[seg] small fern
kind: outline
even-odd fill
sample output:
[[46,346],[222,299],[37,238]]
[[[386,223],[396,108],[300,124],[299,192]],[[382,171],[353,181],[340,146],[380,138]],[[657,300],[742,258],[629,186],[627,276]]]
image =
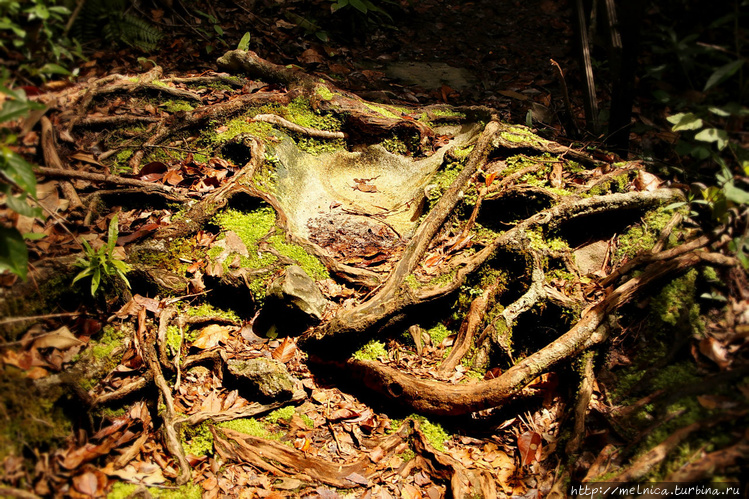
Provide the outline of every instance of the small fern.
[[156,50],[163,35],[157,27],[145,20],[127,11],[130,3],[126,0],[89,0],[85,5],[76,22],[74,29],[75,36],[84,43],[104,38],[107,42],[137,48],[145,52],[151,52]]

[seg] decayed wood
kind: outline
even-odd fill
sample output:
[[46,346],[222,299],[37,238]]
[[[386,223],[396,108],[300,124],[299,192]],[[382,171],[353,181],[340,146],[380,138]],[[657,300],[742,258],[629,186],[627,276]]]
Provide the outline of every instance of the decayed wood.
[[[108,184],[135,187],[145,191],[159,191],[178,196],[180,192],[185,190],[166,185],[113,175],[109,175],[87,172],[54,168],[36,167],[35,171],[44,176],[56,178],[73,178]],[[183,195],[183,200],[188,200]]]
[[357,482],[346,478],[354,474],[366,479],[372,470],[367,469],[371,462],[367,456],[353,463],[343,465],[335,464],[315,456],[307,455],[303,452],[273,441],[256,437],[225,428],[218,430],[211,428],[214,436],[214,444],[217,452],[226,460],[232,460],[235,456],[261,469],[279,475],[296,475],[308,481],[315,481],[341,488],[353,488],[361,485]]

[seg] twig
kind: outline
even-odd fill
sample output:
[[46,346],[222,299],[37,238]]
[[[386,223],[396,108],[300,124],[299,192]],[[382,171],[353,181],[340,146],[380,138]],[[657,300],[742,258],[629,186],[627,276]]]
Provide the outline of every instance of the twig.
[[57,169],[53,168],[38,167],[34,170],[40,174],[50,177],[73,178],[117,185],[123,185],[141,188],[145,190],[149,190],[160,191],[172,194],[177,194],[180,190],[170,186],[114,175],[109,175],[78,171]]
[[557,71],[557,75],[562,89],[562,94],[565,107],[568,118],[567,123],[570,128],[567,132],[572,137],[576,137],[580,135],[579,129],[578,129],[574,119],[574,112],[571,103],[566,82],[562,68],[554,59],[550,59],[550,61]]
[[[83,312],[68,312],[70,313],[65,313],[47,314],[31,316],[18,317],[14,317],[4,318],[0,319],[0,324],[7,324],[16,322],[31,321],[42,320],[54,318],[65,317],[77,316],[83,314]],[[1,345],[7,345],[10,343],[5,343]]]

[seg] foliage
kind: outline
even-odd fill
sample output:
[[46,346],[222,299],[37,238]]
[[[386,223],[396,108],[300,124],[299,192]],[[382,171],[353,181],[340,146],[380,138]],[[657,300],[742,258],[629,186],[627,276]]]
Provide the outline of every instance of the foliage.
[[[654,96],[665,108],[666,118],[677,139],[674,150],[680,166],[674,170],[684,183],[691,184],[689,201],[693,208],[692,217],[700,220],[708,231],[720,225],[733,231],[731,248],[745,267],[749,269],[748,244],[744,230],[749,214],[749,153],[742,135],[742,123],[749,115],[745,100],[749,90],[749,80],[745,76],[744,46],[746,38],[747,0],[735,0],[712,6],[681,0],[673,0],[657,8],[664,18],[657,24],[650,41],[653,58],[649,76],[653,78]],[[684,20],[675,24],[669,14],[673,10],[682,12]]]
[[[42,217],[40,208],[30,206],[27,202],[27,198],[36,199],[36,181],[32,166],[12,149],[18,138],[4,126],[19,118],[26,117],[32,110],[43,109],[42,105],[29,101],[23,89],[13,90],[5,86],[5,77],[1,76],[0,84],[0,192],[5,195],[4,203],[12,210],[21,215],[29,217]],[[0,226],[0,271],[9,270],[25,279],[27,272],[28,253],[24,240],[33,236],[29,234],[21,234],[16,228]]]
[[129,289],[130,285],[125,275],[130,270],[130,266],[115,256],[114,251],[118,236],[118,218],[116,214],[110,222],[109,227],[107,244],[101,246],[98,250],[94,250],[86,240],[82,241],[86,254],[86,258],[78,258],[77,264],[84,269],[73,279],[73,284],[82,279],[89,277],[91,278],[91,295],[94,297],[102,282],[106,283],[115,280],[121,280]]
[[163,34],[156,26],[132,13],[129,9],[132,2],[128,0],[88,0],[76,21],[73,29],[76,37],[84,43],[101,40],[102,36],[106,42],[137,48],[145,52],[151,52],[156,50]]
[[72,73],[65,67],[82,57],[80,48],[76,42],[68,38],[65,27],[66,21],[71,13],[66,1],[58,0],[2,0],[0,4],[0,50],[8,53],[11,49],[21,52],[25,60],[18,69],[33,77],[39,76],[45,78],[51,75],[68,75]]

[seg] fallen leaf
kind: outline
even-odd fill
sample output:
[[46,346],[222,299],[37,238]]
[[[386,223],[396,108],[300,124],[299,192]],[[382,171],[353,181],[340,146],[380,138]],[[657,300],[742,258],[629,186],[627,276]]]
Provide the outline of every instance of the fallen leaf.
[[535,432],[526,432],[518,436],[517,441],[520,453],[522,466],[526,466],[538,460],[542,449],[542,439],[541,435]]
[[364,486],[368,486],[369,482],[369,480],[365,477],[358,473],[354,472],[351,473],[345,477],[345,479],[357,484]]
[[99,491],[99,481],[95,473],[89,471],[73,477],[73,485],[76,490],[82,494],[94,497],[95,496],[99,496],[98,489]]
[[75,346],[83,344],[83,342],[77,338],[70,331],[66,325],[56,330],[46,334],[36,339],[33,344],[33,347],[38,349],[55,348],[59,350],[63,350]]
[[485,183],[486,186],[488,187],[492,184],[495,179],[497,175],[497,173],[496,172],[492,172],[486,176]]
[[643,191],[652,192],[658,189],[658,188],[662,182],[657,176],[640,169],[634,183],[635,187],[638,191]]
[[277,348],[273,350],[271,354],[273,358],[283,363],[286,363],[293,359],[297,349],[296,343],[292,338],[287,336],[283,340]]
[[212,324],[202,329],[197,339],[191,345],[200,349],[206,349],[215,347],[222,343],[226,344],[230,337],[230,329],[225,326],[214,324]]

